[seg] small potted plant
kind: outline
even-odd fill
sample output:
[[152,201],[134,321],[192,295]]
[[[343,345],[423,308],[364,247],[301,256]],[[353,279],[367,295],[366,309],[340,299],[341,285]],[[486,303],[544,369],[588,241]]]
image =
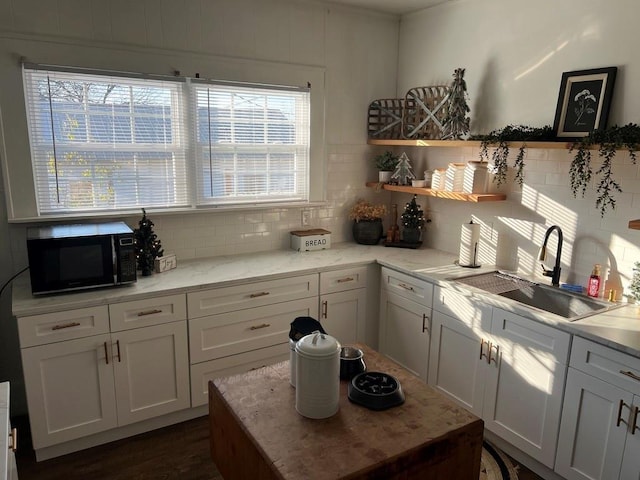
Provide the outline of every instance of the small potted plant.
[[405,210],[401,217],[403,228],[403,241],[407,243],[418,243],[420,240],[420,233],[425,224],[424,212],[416,201],[416,195],[414,195],[412,201],[406,204]]
[[388,183],[391,177],[391,176],[397,165],[399,160],[399,156],[394,154],[390,151],[385,151],[385,152],[376,156],[375,159],[376,166],[379,171],[379,182],[384,183]]
[[381,240],[383,230],[382,220],[386,213],[386,206],[382,204],[376,205],[360,198],[351,209],[349,217],[353,222],[352,228],[354,239],[358,244],[375,245]]

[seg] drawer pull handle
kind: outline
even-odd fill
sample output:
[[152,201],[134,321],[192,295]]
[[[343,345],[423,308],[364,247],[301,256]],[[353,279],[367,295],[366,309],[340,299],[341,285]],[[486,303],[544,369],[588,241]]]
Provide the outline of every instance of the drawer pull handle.
[[403,283],[400,283],[398,286],[406,290],[413,292],[415,292],[414,288]]
[[631,425],[631,434],[634,435],[636,430],[640,430],[640,428],[637,424],[638,417],[640,409],[640,407],[636,406],[634,412]]
[[490,344],[490,342],[486,341],[483,339],[481,339],[480,351],[480,355],[479,358],[481,361],[483,357],[484,357],[488,359],[487,355],[484,352],[484,346],[486,343],[488,347]]
[[258,370],[258,369],[266,367],[266,365],[263,365],[259,367],[254,367],[249,369],[250,373],[252,371]]
[[634,372],[628,371],[620,370],[620,373],[633,379],[637,381],[640,381],[640,376],[633,373]]
[[618,426],[619,427],[621,423],[626,423],[624,424],[628,423],[624,421],[621,416],[623,407],[626,406],[625,401],[621,399],[619,403],[618,413],[617,417],[617,421],[616,426]]
[[323,303],[322,301],[322,318],[325,318],[326,320],[328,313],[328,301],[324,301]]
[[51,328],[52,331],[55,331],[68,328],[76,327],[82,325],[78,322],[71,322],[69,323],[56,325],[52,327]]
[[118,362],[121,363],[121,356],[119,340],[116,341],[117,352]]
[[150,310],[138,312],[137,316],[139,317],[156,314],[161,313],[162,313],[162,310],[160,309],[154,309]]
[[269,292],[266,292],[262,291],[264,292],[254,293],[250,294],[250,298],[256,298],[264,296],[269,295]]
[[[496,364],[498,364],[499,350],[499,345],[494,345],[490,342],[488,342],[489,348],[489,354],[488,361],[489,365],[493,360]],[[496,353],[495,357],[492,357],[492,353],[494,348],[495,348]]]
[[109,359],[107,343],[106,340],[103,345],[104,347],[105,357],[106,363],[108,366],[109,362]]
[[251,326],[250,329],[251,330],[257,330],[270,327],[271,325],[268,323],[263,323],[263,324]]
[[426,325],[426,323],[429,318],[426,314],[423,314],[422,323],[422,330],[423,334],[426,330],[428,333],[428,328]]
[[17,428],[13,427],[9,436],[10,436],[11,442],[9,448],[12,452],[16,452],[18,447],[17,434]]
[[344,277],[346,278],[339,279],[338,278],[337,283],[342,283],[354,281],[354,278],[352,277]]

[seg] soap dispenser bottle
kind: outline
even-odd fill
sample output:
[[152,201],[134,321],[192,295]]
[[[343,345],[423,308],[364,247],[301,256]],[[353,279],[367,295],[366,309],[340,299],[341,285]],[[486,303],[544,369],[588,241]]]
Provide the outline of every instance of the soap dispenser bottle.
[[591,275],[589,279],[587,288],[587,292],[590,297],[598,297],[600,289],[601,279],[600,264],[595,264]]

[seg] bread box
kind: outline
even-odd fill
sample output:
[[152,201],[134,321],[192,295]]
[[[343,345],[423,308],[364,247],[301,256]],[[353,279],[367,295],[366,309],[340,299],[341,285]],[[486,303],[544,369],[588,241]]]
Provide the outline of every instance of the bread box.
[[331,245],[331,232],[323,229],[309,229],[307,230],[298,230],[290,232],[290,240],[291,248],[297,251],[309,251],[329,249]]

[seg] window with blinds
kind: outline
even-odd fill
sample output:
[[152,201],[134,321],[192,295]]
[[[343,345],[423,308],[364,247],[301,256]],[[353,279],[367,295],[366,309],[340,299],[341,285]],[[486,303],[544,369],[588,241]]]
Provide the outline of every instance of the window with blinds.
[[25,95],[36,196],[40,214],[129,210],[143,207],[174,208],[183,207],[307,201],[309,193],[309,90],[240,84],[221,84],[88,73],[66,69],[24,67]]
[[194,95],[196,115],[196,162],[198,174],[197,200],[199,204],[237,204],[267,200],[272,202],[308,200],[309,134],[309,91],[220,84],[194,84]]

